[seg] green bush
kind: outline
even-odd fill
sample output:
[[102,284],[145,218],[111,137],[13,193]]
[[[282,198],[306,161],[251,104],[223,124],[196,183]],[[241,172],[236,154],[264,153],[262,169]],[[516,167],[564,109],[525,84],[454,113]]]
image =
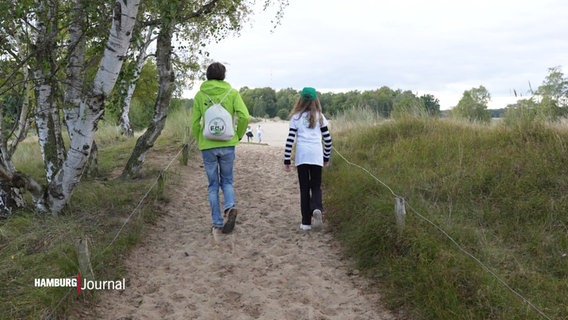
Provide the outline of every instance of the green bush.
[[276,116],[282,120],[287,120],[289,116],[289,110],[285,109],[281,109],[277,112]]

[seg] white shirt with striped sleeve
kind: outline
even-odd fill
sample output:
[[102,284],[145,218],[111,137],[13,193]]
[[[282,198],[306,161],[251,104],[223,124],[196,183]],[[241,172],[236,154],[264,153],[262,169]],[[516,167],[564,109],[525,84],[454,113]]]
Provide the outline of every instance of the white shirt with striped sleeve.
[[292,150],[294,143],[296,143],[295,160],[295,165],[308,164],[323,166],[323,162],[330,160],[332,141],[330,133],[328,129],[328,121],[322,113],[321,123],[317,118],[315,128],[309,128],[309,112],[305,112],[301,114],[296,113],[290,118],[289,132],[285,148],[284,164],[290,164]]

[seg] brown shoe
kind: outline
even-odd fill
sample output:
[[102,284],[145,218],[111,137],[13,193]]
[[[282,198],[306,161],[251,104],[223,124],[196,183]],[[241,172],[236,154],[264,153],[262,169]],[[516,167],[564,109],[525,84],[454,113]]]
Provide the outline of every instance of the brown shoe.
[[233,230],[235,225],[236,219],[238,213],[236,208],[232,207],[233,208],[229,208],[226,212],[228,217],[227,221],[224,225],[222,231],[224,233],[231,233]]

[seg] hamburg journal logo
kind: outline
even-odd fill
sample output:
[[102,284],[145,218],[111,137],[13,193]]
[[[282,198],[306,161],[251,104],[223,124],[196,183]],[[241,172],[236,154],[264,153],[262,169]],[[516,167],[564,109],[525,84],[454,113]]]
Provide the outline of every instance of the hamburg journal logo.
[[77,288],[77,293],[81,294],[82,291],[99,290],[124,290],[126,287],[125,283],[125,279],[111,281],[105,280],[91,280],[83,279],[79,273],[77,276],[68,278],[34,278],[34,287],[64,287]]

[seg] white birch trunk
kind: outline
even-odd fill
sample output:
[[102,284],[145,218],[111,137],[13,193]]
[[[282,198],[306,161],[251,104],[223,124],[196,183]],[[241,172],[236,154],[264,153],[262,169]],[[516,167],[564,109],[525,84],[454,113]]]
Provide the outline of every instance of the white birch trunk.
[[38,135],[38,139],[46,173],[46,180],[49,183],[61,166],[65,156],[63,140],[61,134],[61,125],[59,117],[59,110],[54,102],[53,90],[55,85],[54,76],[56,67],[54,62],[55,46],[57,27],[57,23],[54,18],[53,7],[41,2],[38,9],[38,17],[36,27],[36,39],[33,48],[33,55],[35,59],[34,70],[34,74],[36,97],[37,100],[35,118]]
[[105,51],[94,80],[92,89],[88,97],[83,98],[80,104],[79,111],[73,130],[71,144],[65,161],[62,168],[57,174],[48,188],[46,203],[48,210],[54,214],[60,212],[68,202],[75,187],[82,177],[91,149],[98,123],[104,112],[104,98],[109,95],[115,84],[130,42],[140,0],[117,0],[115,4],[113,20],[109,38],[107,42]]
[[[25,137],[29,127],[30,119],[29,115],[31,88],[28,65],[24,63],[21,69],[23,84],[23,99],[16,127],[4,128],[3,110],[4,109],[0,102],[0,208],[0,212],[9,215],[14,207],[23,207],[26,203],[21,189],[26,189],[31,192],[34,203],[41,198],[42,192],[41,186],[30,178],[17,172],[12,160],[13,155],[18,145]],[[15,50],[9,52],[15,61],[26,61],[28,58],[27,42],[23,39],[26,31],[22,29],[19,29],[15,32],[13,41]],[[21,28],[27,28],[25,25]]]
[[129,112],[132,99],[134,92],[136,88],[137,82],[141,74],[142,69],[148,57],[148,49],[152,41],[152,35],[154,28],[150,26],[143,41],[139,46],[139,54],[136,61],[136,65],[132,79],[129,82],[127,90],[124,98],[122,102],[121,111],[121,115],[119,121],[120,129],[123,134],[127,136],[133,136],[133,131],[129,119]]
[[[68,42],[69,54],[69,61],[67,71],[67,77],[64,101],[64,114],[70,140],[73,140],[76,122],[79,115],[81,100],[81,95],[84,83],[84,78],[86,47],[86,40],[84,33],[86,29],[86,25],[84,13],[84,0],[74,0],[74,5],[71,14],[71,21],[69,29],[69,38]],[[87,174],[92,175],[98,172],[98,152],[91,152],[89,156]],[[96,141],[92,145],[93,150],[96,150]]]
[[129,118],[130,105],[132,98],[133,93],[136,87],[136,83],[131,82],[128,87],[125,98],[122,103],[121,114],[119,120],[119,129],[122,134],[129,137],[133,137],[133,130],[130,123]]
[[[24,96],[19,116],[18,123],[18,127],[9,147],[9,154],[12,156],[16,149],[18,144],[26,138],[29,128],[30,119],[29,115],[30,107],[30,94],[31,94],[29,78],[29,74],[27,66],[24,66],[23,70],[22,70],[24,82]],[[20,52],[26,52],[21,50]]]
[[[22,76],[23,98],[21,109],[16,124],[17,127],[4,128],[4,122],[0,120],[0,142],[2,155],[1,156],[2,165],[11,173],[16,172],[15,167],[12,162],[12,157],[19,143],[24,139],[27,134],[30,120],[29,119],[30,96],[32,92],[30,88],[29,70],[28,65],[24,63],[21,69]],[[26,61],[27,57],[27,44],[23,37],[25,34],[25,30],[19,29],[14,33],[12,42],[15,44],[15,49],[9,53],[15,61]],[[4,110],[3,106],[0,103],[0,113]],[[10,132],[10,135],[4,135],[5,132]],[[26,29],[26,26],[21,27]],[[5,115],[0,114],[1,117]]]
[[74,126],[78,117],[81,100],[81,94],[84,83],[84,77],[86,46],[84,33],[86,29],[85,24],[84,8],[82,0],[74,0],[71,16],[71,20],[69,30],[68,49],[69,47],[69,58],[67,72],[67,77],[65,89],[64,106],[65,121],[67,126],[69,138],[73,139]]
[[12,174],[16,171],[14,166],[11,160],[11,155],[8,150],[8,137],[3,134],[4,130],[4,106],[0,100],[0,165],[7,174]]
[[[48,184],[62,165],[64,156],[61,136],[56,133],[62,132],[56,127],[60,128],[58,108],[51,102],[52,96],[52,85],[46,82],[43,82],[36,86],[37,96],[37,106],[35,120],[38,133],[38,140],[45,169]],[[45,80],[45,75],[40,72],[36,72],[36,81],[40,81]]]

